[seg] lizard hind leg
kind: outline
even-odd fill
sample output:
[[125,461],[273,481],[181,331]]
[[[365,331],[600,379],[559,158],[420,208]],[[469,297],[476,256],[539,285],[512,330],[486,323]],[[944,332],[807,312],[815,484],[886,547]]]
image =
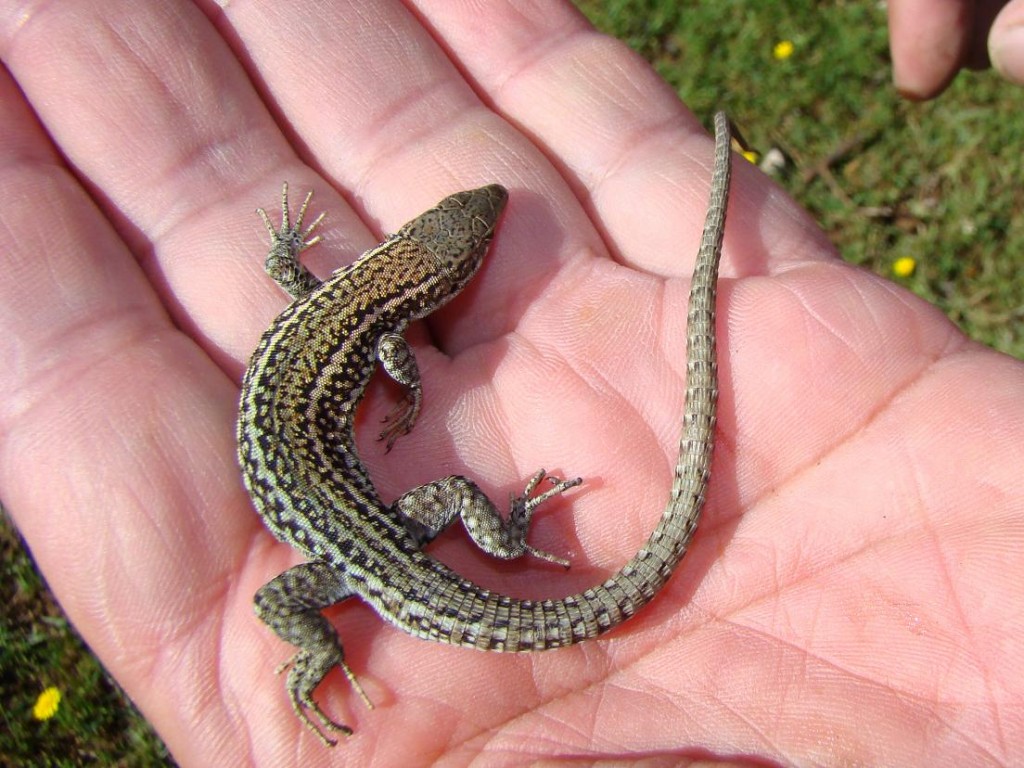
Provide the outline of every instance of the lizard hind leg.
[[[426,545],[460,515],[467,531],[478,547],[488,554],[501,559],[515,559],[527,553],[569,568],[568,561],[526,544],[528,528],[535,510],[541,503],[582,483],[581,477],[567,480],[547,475],[543,469],[532,476],[521,496],[511,496],[508,520],[504,519],[493,503],[474,482],[462,476],[452,476],[420,486],[398,498],[393,506],[403,519],[408,530],[419,546]],[[552,484],[550,488],[535,496],[534,492],[545,479]]]
[[[322,609],[356,594],[344,582],[344,576],[324,562],[310,562],[290,569],[269,582],[255,594],[255,609],[258,617],[281,638],[299,648],[295,655],[277,669],[278,674],[288,668],[286,688],[294,711],[301,721],[328,747],[337,743],[326,732],[336,732],[351,736],[352,728],[329,718],[313,698],[313,692],[334,666],[340,667],[355,691],[369,709],[374,707],[345,661],[341,642],[334,628],[321,613]],[[310,717],[311,712],[319,722],[319,727]]]

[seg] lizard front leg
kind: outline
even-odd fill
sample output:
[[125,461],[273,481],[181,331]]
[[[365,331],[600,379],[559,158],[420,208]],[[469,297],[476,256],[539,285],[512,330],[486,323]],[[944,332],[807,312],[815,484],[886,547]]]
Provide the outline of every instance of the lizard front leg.
[[263,208],[258,208],[257,212],[271,237],[271,246],[265,261],[265,271],[278,285],[295,299],[301,298],[321,285],[321,281],[300,262],[300,253],[322,241],[321,235],[309,237],[321,224],[326,214],[322,213],[303,230],[302,226],[313,192],[307,194],[296,218],[294,225],[290,222],[288,199],[288,185],[285,181],[282,186],[281,205],[281,226],[276,229]]
[[386,426],[379,436],[378,440],[386,440],[386,451],[389,452],[398,438],[407,434],[412,430],[419,415],[422,404],[422,387],[420,374],[413,351],[406,340],[398,333],[386,333],[381,335],[377,342],[376,352],[377,358],[385,372],[398,384],[403,387],[404,393],[403,397],[383,420]]

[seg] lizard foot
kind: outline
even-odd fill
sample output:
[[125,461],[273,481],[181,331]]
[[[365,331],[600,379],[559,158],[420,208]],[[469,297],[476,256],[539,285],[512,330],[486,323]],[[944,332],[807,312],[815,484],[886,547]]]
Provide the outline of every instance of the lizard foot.
[[[510,528],[521,531],[525,551],[537,557],[569,569],[570,565],[569,561],[529,545],[525,543],[525,535],[534,511],[541,503],[583,483],[580,477],[564,480],[556,476],[548,476],[545,470],[540,469],[531,478],[521,496],[510,496]],[[545,479],[552,484],[551,488],[536,496],[531,496],[537,488]]]
[[[279,674],[289,669],[286,686],[294,712],[305,725],[326,746],[331,747],[336,746],[337,741],[329,737],[326,732],[337,732],[350,737],[353,733],[352,727],[332,720],[312,697],[312,693],[327,672],[320,674],[322,665],[310,652],[301,651],[277,668],[275,672]],[[355,691],[369,710],[375,708],[345,661],[337,661]],[[308,716],[311,711],[319,721],[320,727]]]

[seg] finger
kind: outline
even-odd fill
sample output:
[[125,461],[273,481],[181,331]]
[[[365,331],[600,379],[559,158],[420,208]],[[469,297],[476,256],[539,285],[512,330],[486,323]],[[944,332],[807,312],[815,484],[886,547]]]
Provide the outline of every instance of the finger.
[[247,513],[234,462],[232,441],[235,387],[169,320],[130,253],[56,155],[5,69],[0,74],[0,120],[4,126],[0,248],[4,263],[0,279],[0,425],[0,492],[67,615],[147,714],[164,711],[164,736],[183,737],[196,721],[230,729],[222,708],[196,695],[202,673],[182,675],[180,664],[193,671],[216,668],[217,642],[190,642],[221,623],[223,591],[208,585],[228,583],[227,573],[241,558],[259,523]]
[[968,48],[971,12],[973,4],[962,0],[891,0],[888,6],[890,45],[895,86],[905,97],[916,100],[931,98],[943,90],[956,74],[964,60]]
[[1015,0],[1005,6],[994,22],[989,41],[989,52],[993,65],[1004,78],[1019,85],[1024,85],[1024,1]]
[[974,70],[987,69],[991,64],[988,49],[989,38],[994,22],[1001,11],[1007,4],[1009,0],[978,0],[974,5],[971,25],[969,31],[968,48],[965,58],[964,66]]
[[437,30],[431,30],[402,2],[333,2],[332,9],[345,23],[321,23],[310,5],[291,18],[275,4],[253,4],[231,18],[237,32],[247,40],[247,51],[282,119],[295,128],[326,174],[381,231],[390,231],[451,191],[497,180],[511,190],[511,198],[483,273],[477,277],[460,306],[429,319],[433,328],[444,326],[445,348],[451,352],[506,334],[522,313],[522,304],[508,300],[524,285],[533,287],[532,302],[571,253],[602,251],[602,243],[560,173],[536,145],[488,107],[488,95],[465,80],[460,62]]
[[[63,4],[41,8],[24,23],[4,29],[6,61],[47,130],[134,252],[179,325],[205,340],[213,355],[225,347],[236,361],[255,343],[254,315],[272,316],[274,291],[259,274],[259,235],[251,205],[235,210],[238,196],[250,197],[249,186],[263,167],[285,165],[290,152],[225,42],[190,2],[134,3],[118,2]],[[266,203],[275,197],[268,186]]]
[[891,51],[895,86],[905,97],[916,100],[932,98],[944,90],[963,66],[978,69],[988,66],[987,42],[989,31],[998,12],[1006,4],[1006,0],[982,0],[975,2],[960,0],[893,0],[888,7]]
[[[236,377],[259,332],[283,304],[252,256],[266,250],[251,208],[274,201],[282,177],[292,179],[293,187],[315,186],[296,149],[347,194],[376,231],[392,231],[443,195],[485,181],[501,181],[514,190],[557,192],[550,206],[539,207],[523,194],[515,194],[499,243],[522,257],[503,261],[475,288],[493,308],[513,280],[530,282],[538,270],[550,270],[559,253],[601,245],[580,208],[575,208],[561,178],[532,144],[485,108],[445,53],[402,3],[383,2],[294,7],[280,3],[232,5],[217,19],[225,36],[188,3],[147,4],[113,3],[55,6],[10,31],[10,65],[62,151],[100,195],[106,212],[145,257],[142,262],[179,324],[191,331]],[[352,259],[377,239],[347,211],[342,199],[323,193],[316,202],[331,213],[320,258],[333,266]],[[498,333],[508,314],[491,310],[483,324],[466,321],[473,332]],[[247,73],[235,60],[223,36],[240,41],[250,69]],[[289,136],[285,138],[263,103],[264,98]],[[559,236],[566,240],[560,249],[550,247]]]
[[[431,0],[416,3],[434,30],[438,30],[473,81],[490,94],[494,106],[527,132],[555,163],[587,207],[613,253],[626,264],[662,275],[689,276],[707,205],[712,157],[710,136],[650,66],[620,42],[598,34],[570,4],[489,3],[487,16],[464,21],[453,10],[453,4]],[[814,224],[764,178],[735,159],[737,173],[730,202],[732,221],[758,220],[758,227],[727,227],[724,275],[778,265],[785,261],[820,257],[824,244]],[[700,118],[710,124],[711,114]]]

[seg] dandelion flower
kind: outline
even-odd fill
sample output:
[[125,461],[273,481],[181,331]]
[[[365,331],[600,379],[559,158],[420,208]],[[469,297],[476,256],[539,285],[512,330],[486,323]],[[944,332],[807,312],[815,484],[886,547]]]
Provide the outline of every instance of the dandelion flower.
[[910,276],[915,271],[916,265],[916,260],[911,257],[902,257],[895,260],[892,266],[892,270],[895,276],[903,278]]
[[794,52],[795,47],[792,41],[788,40],[782,40],[775,45],[773,49],[773,55],[776,60],[785,60],[791,57]]
[[56,687],[50,686],[45,689],[38,697],[34,706],[32,712],[34,718],[41,721],[50,719],[55,715],[59,707],[61,697],[61,693]]

